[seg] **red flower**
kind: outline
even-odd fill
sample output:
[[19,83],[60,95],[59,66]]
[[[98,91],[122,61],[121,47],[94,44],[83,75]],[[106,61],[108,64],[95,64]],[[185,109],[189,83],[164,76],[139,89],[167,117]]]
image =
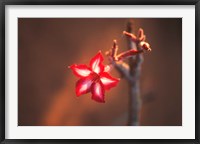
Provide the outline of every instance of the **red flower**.
[[108,90],[113,87],[116,86],[119,81],[119,79],[114,78],[110,76],[106,70],[104,70],[104,66],[105,67],[102,63],[103,61],[103,57],[100,51],[96,56],[91,59],[90,63],[90,67],[87,67],[87,66],[83,64],[81,65],[77,65],[75,64],[70,66],[69,68],[71,68],[76,76],[80,78],[77,82],[76,85],[76,95],[79,96],[87,93],[90,92],[92,93],[92,99],[98,102],[100,102],[104,103],[105,101],[104,96],[105,90]]

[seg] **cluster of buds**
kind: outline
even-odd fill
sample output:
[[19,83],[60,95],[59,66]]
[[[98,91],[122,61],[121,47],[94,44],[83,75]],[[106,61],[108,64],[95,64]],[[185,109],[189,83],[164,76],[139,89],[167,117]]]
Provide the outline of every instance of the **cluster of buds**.
[[130,38],[136,45],[138,47],[143,50],[151,51],[151,49],[149,43],[144,40],[146,40],[146,36],[144,35],[144,31],[141,27],[138,31],[138,32],[137,36],[133,34],[129,33],[125,31],[123,31],[123,34]]
[[110,49],[111,50],[106,52],[106,55],[111,57],[113,61],[119,61],[126,58],[136,55],[140,53],[144,52],[144,50],[148,51],[152,51],[151,50],[149,43],[145,41],[146,39],[146,35],[145,37],[143,29],[140,28],[138,31],[138,35],[137,36],[131,33],[124,31],[123,30],[123,34],[131,39],[131,41],[132,41],[136,44],[137,48],[137,50],[133,49],[128,50],[119,54],[117,54],[118,48],[117,42],[115,39],[113,42],[113,47]]

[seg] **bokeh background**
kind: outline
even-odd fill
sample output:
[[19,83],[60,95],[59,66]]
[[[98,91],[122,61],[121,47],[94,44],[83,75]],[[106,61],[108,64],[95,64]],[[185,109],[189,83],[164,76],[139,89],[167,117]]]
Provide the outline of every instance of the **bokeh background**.
[[[127,50],[126,39],[121,33],[126,29],[126,25],[129,19],[123,18],[19,18],[18,21],[18,125],[21,126],[121,126],[126,125],[128,114],[128,86],[125,80],[121,80],[118,86],[106,92],[106,103],[102,104],[91,100],[91,93],[78,97],[75,96],[75,84],[78,79],[67,66],[74,64],[89,64],[90,59],[100,50],[104,52],[111,48],[113,39],[118,39],[119,51]],[[141,81],[141,97],[143,102],[140,115],[140,125],[145,126],[182,126],[182,20],[177,18],[133,18],[136,33],[138,28],[143,28],[147,37],[147,41],[151,44],[152,52],[144,54],[144,62],[142,66]],[[115,78],[120,76],[114,68],[111,73]],[[104,64],[109,63],[105,55],[105,59]]]

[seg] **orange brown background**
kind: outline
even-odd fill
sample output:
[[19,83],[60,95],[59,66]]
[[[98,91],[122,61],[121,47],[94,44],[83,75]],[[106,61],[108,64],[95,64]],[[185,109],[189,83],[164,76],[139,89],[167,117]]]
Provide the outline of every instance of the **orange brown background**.
[[[79,79],[72,74],[72,71],[66,67],[72,64],[88,64],[91,58],[100,50],[104,52],[111,48],[113,39],[118,39],[119,51],[123,51],[127,49],[126,40],[122,35],[122,31],[126,30],[126,24],[129,19],[115,18],[23,18],[19,18],[18,21],[18,125],[21,126],[121,126],[127,124],[128,92],[128,87],[126,82],[123,78],[118,85],[118,86],[106,92],[106,103],[102,104],[91,100],[91,93],[78,97],[75,96],[75,83]],[[143,28],[147,37],[147,41],[151,44],[152,52],[144,54],[144,62],[142,66],[141,83],[141,95],[143,102],[140,117],[140,125],[147,126],[178,126],[182,125],[182,20],[177,18],[134,18],[135,32],[139,27]],[[113,69],[111,73],[114,77],[119,77],[117,71]],[[105,59],[104,64],[109,63],[105,55]]]

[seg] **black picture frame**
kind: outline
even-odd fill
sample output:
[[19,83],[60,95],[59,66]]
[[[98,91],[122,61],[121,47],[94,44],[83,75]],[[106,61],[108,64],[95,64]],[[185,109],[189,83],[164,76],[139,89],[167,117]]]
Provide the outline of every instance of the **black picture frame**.
[[[40,0],[2,0],[0,3],[1,14],[0,19],[0,26],[1,24],[0,33],[0,57],[1,55],[0,62],[0,78],[1,82],[0,91],[1,95],[0,96],[0,142],[3,143],[42,143],[89,143],[122,143],[127,144],[129,143],[134,144],[153,143],[151,144],[159,143],[157,144],[164,143],[169,143],[176,144],[174,143],[187,144],[194,144],[200,143],[199,136],[199,129],[200,129],[199,125],[200,115],[199,111],[200,107],[199,98],[199,92],[198,88],[199,82],[199,51],[200,47],[199,43],[200,43],[199,37],[200,33],[200,0],[120,0],[95,0],[97,1],[89,0],[83,0],[85,1],[79,0]],[[26,139],[28,140],[22,139],[5,139],[5,87],[5,82],[6,84],[5,78],[6,74],[5,69],[5,63],[6,65],[5,58],[6,54],[5,53],[5,9],[6,5],[195,5],[195,139],[117,139],[107,139],[109,140],[103,139],[51,139]]]

